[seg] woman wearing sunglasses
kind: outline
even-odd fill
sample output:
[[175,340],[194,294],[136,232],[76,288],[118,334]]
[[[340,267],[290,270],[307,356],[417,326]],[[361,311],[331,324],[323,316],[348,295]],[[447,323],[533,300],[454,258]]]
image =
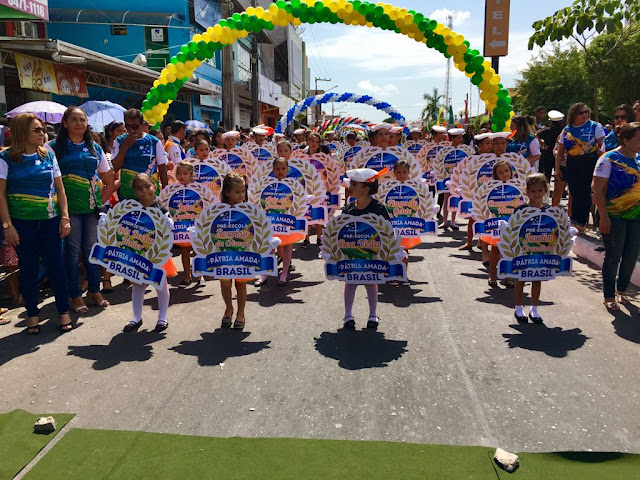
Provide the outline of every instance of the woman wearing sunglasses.
[[621,104],[614,109],[614,127],[609,134],[605,137],[604,142],[605,150],[610,151],[619,146],[618,137],[615,131],[624,125],[635,121],[635,114],[632,107],[627,104]]
[[[558,138],[554,177],[558,180],[566,180],[572,197],[571,222],[582,234],[587,225],[592,204],[591,191],[591,185],[594,168],[599,156],[600,150],[605,134],[601,124],[590,120],[590,108],[582,102],[571,105],[567,114],[567,124]],[[563,177],[560,167],[566,154],[566,179]]]
[[45,130],[40,120],[34,114],[21,114],[12,119],[10,125],[12,136],[11,147],[0,154],[0,217],[7,243],[15,247],[18,255],[20,289],[23,296],[28,316],[26,334],[39,334],[38,284],[39,258],[43,259],[55,295],[61,333],[74,329],[69,314],[69,293],[62,253],[62,239],[69,235],[71,229],[66,196],[59,168],[54,154],[44,148]]

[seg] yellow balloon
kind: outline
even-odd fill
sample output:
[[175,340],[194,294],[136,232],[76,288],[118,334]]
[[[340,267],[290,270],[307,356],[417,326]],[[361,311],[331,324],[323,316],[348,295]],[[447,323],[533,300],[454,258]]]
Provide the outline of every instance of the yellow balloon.
[[[443,37],[445,37],[450,34],[451,30],[447,27],[443,27],[440,33]],[[434,30],[435,32],[435,29]]]
[[[447,48],[447,53],[455,57],[456,51],[457,51],[455,46],[453,45],[448,45]],[[457,63],[459,63],[458,61]]]
[[279,7],[274,3],[270,5],[268,9],[269,13],[273,16],[277,15],[277,14],[279,11]]
[[254,15],[254,7],[250,6],[245,10],[246,14],[251,16]]
[[153,82],[153,86],[156,87],[158,87],[159,83],[160,84],[158,80],[156,80]]
[[500,84],[500,79],[499,75],[495,75],[491,77],[489,81],[491,85],[494,85],[497,86],[499,82]]
[[208,35],[210,34],[206,32],[202,34],[202,41],[209,43],[211,40],[211,35]]
[[493,73],[493,70],[491,66],[491,64],[488,60],[484,60],[482,64],[482,65],[485,69],[485,71],[491,70]]
[[469,78],[473,77],[474,75],[474,73],[469,73],[465,71],[464,73],[466,77],[467,76]]
[[481,90],[485,90],[489,85],[487,81],[483,80],[478,84],[478,88]]
[[160,114],[162,110],[161,106],[158,103],[156,106],[155,104],[152,108],[153,115],[156,116]]
[[202,40],[202,36],[200,34],[196,34],[194,35],[192,40],[197,43]]
[[176,80],[176,75],[172,73],[168,73],[166,79],[167,79],[167,83],[174,83]]

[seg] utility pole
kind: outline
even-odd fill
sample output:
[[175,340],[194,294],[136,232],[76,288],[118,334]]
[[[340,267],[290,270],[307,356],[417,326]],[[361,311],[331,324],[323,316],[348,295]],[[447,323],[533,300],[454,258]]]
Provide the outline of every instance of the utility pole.
[[[252,100],[251,127],[255,126],[261,123],[260,101],[259,96],[259,84],[258,61],[258,48],[257,33],[252,33],[251,52],[251,96]],[[256,0],[251,0],[251,6],[256,8]]]
[[[449,108],[452,102],[452,89],[451,58],[447,58],[446,72],[445,85],[444,100],[447,119],[449,112]],[[453,23],[453,18],[452,14],[447,16],[448,24],[448,28],[452,31]]]
[[[233,64],[233,50],[231,45],[226,45],[222,50],[222,90],[223,126],[226,131],[235,129],[234,118],[234,87]],[[227,18],[232,15],[231,0],[222,0],[222,17]]]
[[[316,126],[319,126],[321,122],[321,118],[322,114],[321,109],[321,105],[317,104],[315,108],[316,108],[316,113],[315,117],[316,122]],[[318,94],[318,81],[322,81],[329,82],[331,81],[331,79],[327,79],[316,77],[315,78],[315,91],[317,96]]]

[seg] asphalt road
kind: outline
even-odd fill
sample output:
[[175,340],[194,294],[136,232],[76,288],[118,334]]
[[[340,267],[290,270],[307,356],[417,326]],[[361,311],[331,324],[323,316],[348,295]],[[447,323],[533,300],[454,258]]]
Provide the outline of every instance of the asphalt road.
[[274,279],[259,289],[250,284],[245,332],[219,329],[223,306],[218,284],[212,281],[198,289],[171,289],[170,328],[162,334],[152,332],[157,314],[155,292],[147,290],[143,328],[136,334],[120,332],[130,317],[129,291],[122,284],[108,297],[114,304],[103,312],[93,307],[71,334],[59,335],[50,298],[43,312],[43,333],[33,338],[21,333],[25,322],[12,312],[13,324],[0,327],[0,412],[20,408],[35,412],[76,412],[74,427],[138,430],[212,436],[283,437],[378,440],[467,445],[500,446],[511,451],[589,450],[640,452],[639,390],[640,326],[638,290],[633,291],[635,304],[613,316],[603,308],[599,272],[576,260],[574,276],[543,283],[541,312],[546,326],[514,325],[512,290],[489,290],[479,253],[458,252],[463,232],[436,237],[411,252],[408,287],[381,286],[379,311],[382,321],[378,332],[366,332],[367,304],[364,288],[359,288],[354,309],[358,331],[340,331],[343,314],[342,283],[325,280],[315,245],[294,251],[295,272],[287,288],[278,288]]

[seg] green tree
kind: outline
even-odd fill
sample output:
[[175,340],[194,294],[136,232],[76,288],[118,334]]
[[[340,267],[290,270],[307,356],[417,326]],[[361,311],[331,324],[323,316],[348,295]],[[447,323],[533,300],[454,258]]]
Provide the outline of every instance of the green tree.
[[[640,2],[636,0],[575,0],[571,6],[557,11],[551,16],[533,23],[534,33],[529,40],[528,47],[531,51],[536,44],[541,47],[547,43],[571,38],[577,42],[583,50],[593,72],[593,108],[596,122],[598,118],[598,100],[599,74],[603,63],[622,43],[640,30]],[[597,53],[588,48],[593,39],[603,32],[614,36],[615,40],[608,50],[604,49]]]
[[529,62],[526,69],[521,72],[522,79],[517,81],[516,86],[517,93],[513,97],[514,111],[521,114],[528,114],[532,115],[536,107],[542,105],[550,110],[555,109],[566,113],[569,106],[574,103],[583,101],[590,96],[591,82],[584,60],[584,54],[575,46],[567,50],[561,50],[559,45],[554,45],[550,52],[543,51]]
[[423,99],[427,102],[421,114],[422,119],[425,124],[430,118],[432,121],[436,119],[439,107],[440,107],[440,100],[445,96],[438,93],[438,89],[433,87],[433,94],[423,93]]
[[[618,105],[625,103],[631,103],[640,98],[640,32],[626,40],[607,58],[603,61],[600,72],[599,98],[603,117],[611,122],[614,109]],[[612,35],[601,35],[590,44],[589,48],[595,56],[599,56],[604,51],[610,50],[617,39]]]

